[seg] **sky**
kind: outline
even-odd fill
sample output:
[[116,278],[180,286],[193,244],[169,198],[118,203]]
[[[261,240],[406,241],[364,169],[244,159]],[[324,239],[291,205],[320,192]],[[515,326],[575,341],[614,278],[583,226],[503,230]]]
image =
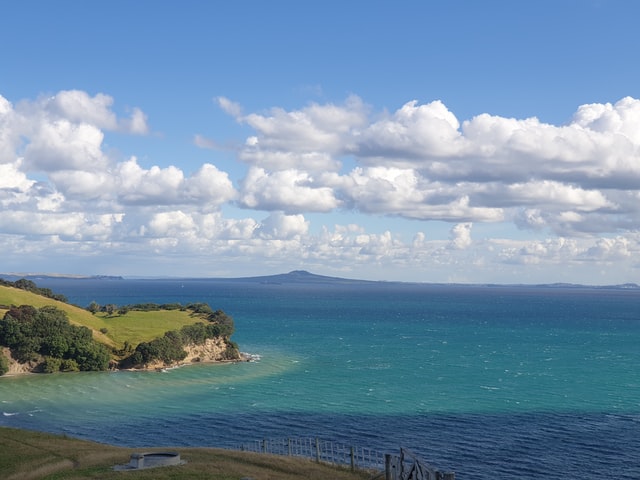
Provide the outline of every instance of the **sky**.
[[616,284],[640,281],[640,38],[637,32],[640,2],[615,0],[457,1],[258,1],[25,1],[3,4],[0,46],[0,272],[169,277],[239,277],[307,270],[317,274],[374,280],[471,283],[549,283]]

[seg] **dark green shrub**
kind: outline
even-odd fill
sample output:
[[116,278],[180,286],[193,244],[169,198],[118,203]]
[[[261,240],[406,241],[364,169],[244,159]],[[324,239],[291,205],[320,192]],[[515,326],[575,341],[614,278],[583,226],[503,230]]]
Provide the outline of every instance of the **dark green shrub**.
[[55,373],[60,371],[62,362],[61,358],[46,357],[42,365],[42,371],[45,373]]
[[0,376],[4,375],[5,374],[9,371],[9,361],[7,357],[0,351]]

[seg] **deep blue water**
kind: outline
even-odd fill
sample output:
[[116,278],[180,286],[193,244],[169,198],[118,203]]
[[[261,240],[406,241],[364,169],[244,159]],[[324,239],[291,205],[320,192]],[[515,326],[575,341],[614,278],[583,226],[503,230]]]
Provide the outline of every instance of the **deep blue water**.
[[237,331],[233,338],[243,351],[261,355],[260,362],[225,365],[199,365],[159,373],[121,372],[31,376],[0,379],[0,425],[50,431],[125,446],[228,446],[261,438],[318,437],[395,453],[401,445],[416,451],[436,467],[455,471],[458,479],[519,478],[640,478],[640,291],[511,287],[478,287],[396,284],[337,285],[275,284],[203,280],[50,280],[37,283],[67,296],[71,302],[85,307],[88,303],[189,302],[204,301],[234,317]]

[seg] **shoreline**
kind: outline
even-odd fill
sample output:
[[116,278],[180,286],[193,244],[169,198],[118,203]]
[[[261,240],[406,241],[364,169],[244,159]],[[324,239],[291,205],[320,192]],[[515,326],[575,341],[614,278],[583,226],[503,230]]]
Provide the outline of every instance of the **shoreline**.
[[[95,372],[117,372],[121,371],[132,372],[155,372],[162,373],[167,371],[184,367],[199,365],[227,364],[242,363],[248,363],[255,362],[260,360],[260,355],[243,352],[239,352],[239,358],[235,359],[216,359],[181,362],[176,364],[164,365],[155,364],[138,368],[113,368]],[[72,373],[81,373],[79,372],[60,372],[52,373],[36,372],[27,368],[22,364],[15,362],[12,358],[9,371],[3,375],[0,375],[0,379],[5,378],[19,377],[31,375],[50,375]],[[11,368],[17,364],[18,368]]]

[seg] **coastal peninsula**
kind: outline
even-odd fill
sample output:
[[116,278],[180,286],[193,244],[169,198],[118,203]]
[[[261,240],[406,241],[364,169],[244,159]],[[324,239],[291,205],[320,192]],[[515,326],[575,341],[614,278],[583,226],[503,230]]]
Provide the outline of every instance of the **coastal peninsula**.
[[214,310],[206,303],[180,304],[156,304],[150,303],[119,306],[113,304],[101,305],[93,302],[85,308],[70,305],[63,296],[38,287],[30,280],[21,279],[15,282],[0,280],[0,374],[43,373],[129,369],[159,369],[192,363],[235,361],[242,359],[238,346],[230,339],[234,329],[233,319],[221,310]]

